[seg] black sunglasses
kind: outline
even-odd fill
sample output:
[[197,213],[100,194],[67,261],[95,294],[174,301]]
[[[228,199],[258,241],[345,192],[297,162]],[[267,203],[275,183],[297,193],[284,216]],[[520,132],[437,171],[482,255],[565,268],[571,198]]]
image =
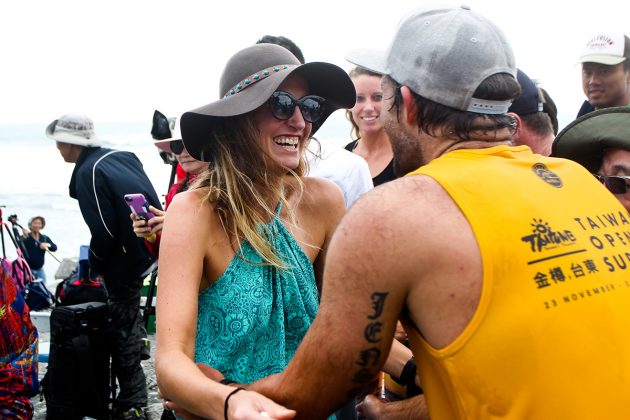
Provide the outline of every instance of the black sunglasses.
[[308,95],[298,100],[288,93],[281,91],[274,92],[269,100],[270,108],[273,116],[280,120],[287,120],[291,118],[294,113],[295,107],[299,106],[302,115],[305,121],[312,123],[317,122],[322,116],[324,112],[325,102],[324,98],[314,95]]
[[607,189],[614,194],[623,194],[627,192],[628,188],[628,183],[630,180],[630,176],[605,176],[594,174],[595,177],[601,182],[602,182]]
[[178,155],[182,153],[184,149],[184,145],[182,140],[172,140],[169,144],[171,151],[176,155]]

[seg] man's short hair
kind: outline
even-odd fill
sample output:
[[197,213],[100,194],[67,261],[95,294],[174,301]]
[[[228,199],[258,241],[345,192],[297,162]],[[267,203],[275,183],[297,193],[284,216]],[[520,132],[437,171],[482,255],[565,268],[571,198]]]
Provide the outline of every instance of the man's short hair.
[[543,97],[543,112],[548,115],[552,125],[554,135],[558,135],[559,126],[557,114],[557,108],[554,102],[549,94],[545,89],[541,87],[540,90]]
[[283,36],[265,35],[259,39],[256,44],[266,43],[279,45],[287,49],[299,60],[301,64],[305,64],[305,59],[301,50],[292,40]]
[[[515,129],[516,125],[514,117],[508,114],[482,114],[458,110],[441,104],[426,98],[412,91],[418,110],[418,116],[417,123],[420,130],[435,137],[438,129],[445,128],[448,135],[457,137],[463,140],[469,140],[473,131],[481,129],[494,130],[504,128]],[[512,99],[520,93],[520,86],[512,75],[504,73],[499,73],[489,77],[482,82],[474,93],[474,97],[483,100],[505,100]],[[397,85],[395,106],[400,106],[402,99],[399,89],[400,85],[388,76],[389,80]],[[481,116],[484,122],[478,121]]]
[[539,136],[547,136],[553,132],[555,134],[552,122],[548,114],[544,112],[538,112],[536,113],[528,114],[520,116],[521,120],[529,129]]

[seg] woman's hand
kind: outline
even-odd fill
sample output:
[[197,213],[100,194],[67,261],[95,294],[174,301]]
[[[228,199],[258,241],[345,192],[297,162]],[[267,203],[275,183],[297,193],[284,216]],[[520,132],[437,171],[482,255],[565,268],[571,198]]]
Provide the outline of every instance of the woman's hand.
[[[235,393],[229,398],[227,418],[231,420],[264,419],[270,419],[287,420],[295,417],[296,412],[278,404],[266,397],[253,391],[242,390]],[[174,413],[177,417],[189,420],[197,420],[201,418],[184,410],[171,401],[164,399],[162,404],[164,409],[169,410]],[[207,365],[197,362],[197,366],[205,376],[214,381],[218,382],[226,378],[217,370]],[[227,395],[237,389],[237,387],[243,388],[247,385],[237,384],[229,384],[229,391]],[[164,398],[159,389],[158,390],[158,398]]]
[[[294,418],[297,413],[293,410],[288,409],[278,404],[266,397],[253,391],[242,390],[235,393],[230,397],[228,407],[227,418],[231,420],[242,420],[257,419],[264,420],[271,419],[286,420]],[[190,413],[179,407],[173,401],[164,400],[162,405],[164,409],[171,411],[176,417],[188,420],[198,420],[203,418]],[[231,392],[237,388],[231,387]]]
[[39,247],[42,250],[48,250],[50,246],[50,244],[45,242],[40,242]]
[[147,240],[152,243],[156,241],[156,233],[161,231],[163,227],[165,212],[149,205],[149,209],[155,216],[147,221],[138,218],[135,214],[131,213],[130,217],[133,223],[133,229],[136,236]]

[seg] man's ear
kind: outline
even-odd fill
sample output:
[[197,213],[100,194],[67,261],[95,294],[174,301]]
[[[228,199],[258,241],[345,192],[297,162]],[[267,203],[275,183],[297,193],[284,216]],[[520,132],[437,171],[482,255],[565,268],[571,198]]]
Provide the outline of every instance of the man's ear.
[[522,127],[522,120],[519,115],[513,112],[508,112],[508,116],[509,115],[513,116],[516,122],[516,127],[513,134],[513,137],[517,136],[519,134]]
[[402,107],[404,111],[404,116],[406,124],[417,124],[417,116],[418,110],[414,95],[408,86],[402,85],[400,89],[402,97]]

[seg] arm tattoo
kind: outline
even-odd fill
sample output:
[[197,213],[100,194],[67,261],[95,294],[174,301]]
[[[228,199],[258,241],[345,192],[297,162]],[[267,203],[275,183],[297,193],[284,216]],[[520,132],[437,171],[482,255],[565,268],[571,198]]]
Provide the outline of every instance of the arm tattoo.
[[[381,356],[381,352],[378,347],[373,346],[368,348],[361,350],[359,354],[359,359],[354,362],[361,367],[355,373],[352,380],[357,386],[349,391],[348,396],[352,397],[362,388],[367,384],[373,381],[373,379],[378,373],[378,366]],[[388,292],[374,292],[371,296],[372,302],[373,314],[367,316],[369,321],[364,330],[364,337],[369,344],[376,344],[382,341],[381,333],[383,324],[380,320],[384,308],[385,300],[388,296]]]
[[382,313],[384,305],[385,300],[389,292],[376,292],[372,294],[372,306],[374,310],[374,314],[367,317],[370,319],[377,319]]

